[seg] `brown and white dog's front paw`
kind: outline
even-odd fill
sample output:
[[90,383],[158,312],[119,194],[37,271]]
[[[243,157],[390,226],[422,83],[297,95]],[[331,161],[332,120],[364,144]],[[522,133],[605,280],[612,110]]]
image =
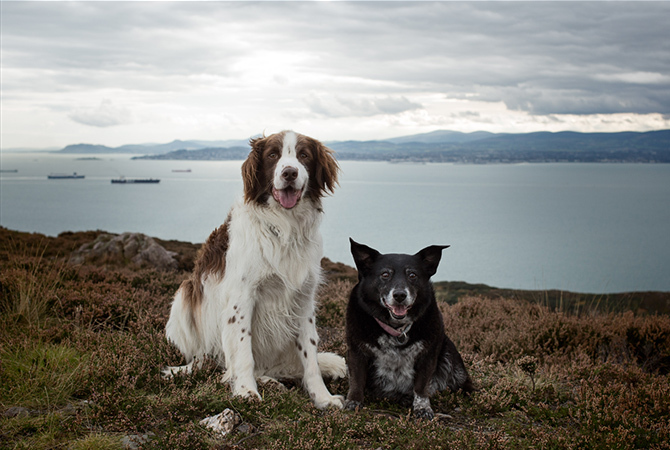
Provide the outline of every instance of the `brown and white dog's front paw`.
[[254,382],[234,382],[232,386],[232,392],[233,396],[238,397],[256,399],[262,402],[262,398],[257,389],[256,383],[252,380]]
[[332,395],[316,396],[310,395],[316,408],[321,409],[321,410],[330,408],[341,409],[344,407],[344,397],[339,395]]
[[254,400],[262,401],[262,398],[258,391],[254,389],[246,388],[242,387],[242,388],[233,392],[233,396],[238,397]]

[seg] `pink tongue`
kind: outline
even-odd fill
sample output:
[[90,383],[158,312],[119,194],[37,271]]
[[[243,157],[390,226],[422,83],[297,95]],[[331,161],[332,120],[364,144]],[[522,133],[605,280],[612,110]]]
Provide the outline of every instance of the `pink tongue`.
[[297,203],[301,195],[300,191],[296,190],[292,188],[288,188],[280,190],[273,189],[273,196],[284,208],[289,209],[293,208]]
[[394,315],[400,317],[404,317],[407,313],[408,310],[407,307],[400,305],[394,305],[396,306],[391,306],[391,309]]

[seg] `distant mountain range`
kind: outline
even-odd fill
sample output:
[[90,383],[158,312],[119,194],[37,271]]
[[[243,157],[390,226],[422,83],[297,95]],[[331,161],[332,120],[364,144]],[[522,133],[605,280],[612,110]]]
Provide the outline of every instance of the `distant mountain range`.
[[[523,162],[623,162],[670,163],[670,130],[613,133],[543,132],[519,134],[497,134],[486,132],[463,133],[453,131],[441,130],[429,133],[372,141],[339,141],[327,142],[328,146],[335,151],[339,160],[370,160],[404,162],[510,163]],[[165,144],[126,145],[114,148],[104,146],[84,144],[70,145],[59,151],[65,153],[135,153],[144,155],[133,159],[216,160],[237,160],[245,158],[249,151],[248,140],[230,140],[226,141],[175,141]]]
[[225,148],[237,146],[248,146],[248,140],[227,140],[213,141],[191,140],[185,141],[179,140],[175,140],[165,144],[131,144],[118,147],[108,147],[103,145],[83,144],[79,144],[69,145],[60,150],[61,153],[75,153],[80,154],[84,153],[88,154],[95,153],[122,153],[147,155],[154,154],[154,155],[163,154],[179,150],[199,150],[205,148]]

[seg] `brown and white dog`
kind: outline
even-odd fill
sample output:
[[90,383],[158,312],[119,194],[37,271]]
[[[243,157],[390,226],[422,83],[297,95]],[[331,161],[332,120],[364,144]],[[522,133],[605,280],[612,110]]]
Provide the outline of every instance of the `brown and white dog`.
[[205,355],[213,357],[225,371],[223,379],[231,383],[233,395],[260,398],[256,379],[301,379],[316,408],[343,407],[343,397],[331,395],[321,377],[346,377],[346,366],[343,357],[330,353],[317,353],[318,337],[315,324],[315,295],[321,279],[322,240],[319,229],[322,216],[322,197],[335,188],[339,168],[331,150],[318,141],[290,130],[249,141],[252,149],[242,167],[244,198],[234,204],[224,224],[214,231],[200,250],[193,273],[180,287],[175,296],[166,330],[167,339],[178,347],[188,362],[187,366],[167,367],[163,372],[167,375],[190,371],[195,361]]

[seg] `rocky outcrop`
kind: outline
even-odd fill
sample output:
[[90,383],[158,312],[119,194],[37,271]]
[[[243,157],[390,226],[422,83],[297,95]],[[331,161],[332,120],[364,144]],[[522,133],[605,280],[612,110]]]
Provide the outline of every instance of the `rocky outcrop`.
[[82,245],[79,249],[73,252],[70,258],[70,262],[76,264],[103,264],[126,265],[130,264],[142,268],[149,267],[161,270],[176,270],[179,266],[175,258],[176,253],[167,251],[152,238],[140,233],[124,233],[120,235],[101,234],[93,242]]

